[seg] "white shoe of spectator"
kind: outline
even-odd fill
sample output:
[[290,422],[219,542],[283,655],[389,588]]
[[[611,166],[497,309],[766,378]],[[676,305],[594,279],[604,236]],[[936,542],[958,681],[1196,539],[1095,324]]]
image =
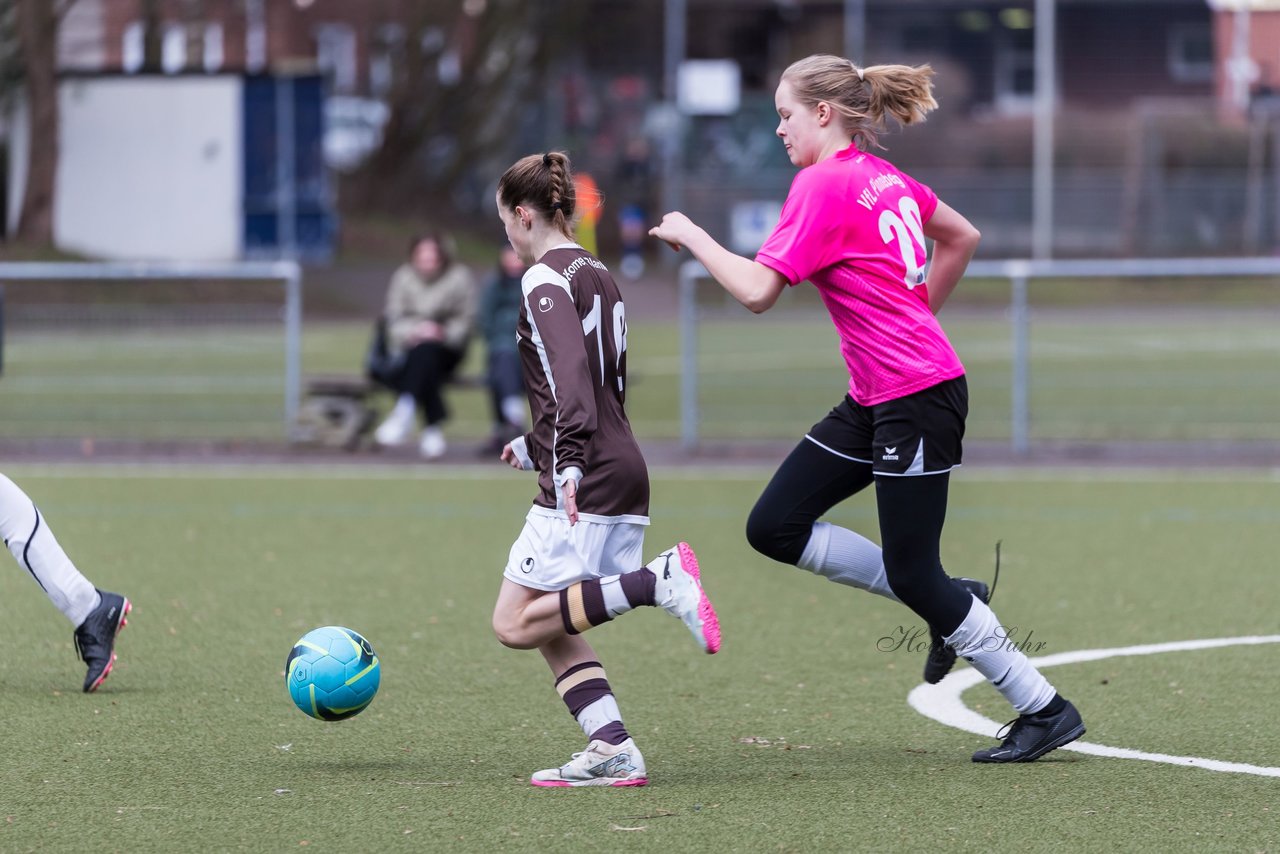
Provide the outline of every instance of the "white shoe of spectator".
[[438,459],[444,455],[446,450],[446,441],[442,430],[438,427],[428,426],[422,432],[419,448],[420,453],[423,458],[431,460]]
[[398,402],[386,418],[375,431],[374,438],[379,445],[391,447],[403,445],[411,436],[416,425],[416,416],[412,398],[408,398],[408,406],[403,399]]

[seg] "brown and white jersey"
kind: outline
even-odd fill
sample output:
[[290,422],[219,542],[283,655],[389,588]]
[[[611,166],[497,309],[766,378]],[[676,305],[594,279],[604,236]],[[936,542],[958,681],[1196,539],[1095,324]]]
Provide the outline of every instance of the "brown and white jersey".
[[522,278],[523,301],[517,326],[518,346],[533,419],[532,430],[524,438],[527,453],[539,475],[540,493],[534,505],[563,511],[560,487],[565,478],[580,474],[576,501],[580,515],[599,517],[635,517],[626,520],[647,523],[649,496],[647,469],[625,413],[627,327],[623,300],[618,286],[603,263],[577,244],[565,243],[547,252]]

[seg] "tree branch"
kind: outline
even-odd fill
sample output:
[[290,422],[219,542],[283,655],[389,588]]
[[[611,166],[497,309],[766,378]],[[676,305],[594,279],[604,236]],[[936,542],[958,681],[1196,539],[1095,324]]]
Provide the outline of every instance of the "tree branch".
[[55,21],[61,21],[69,11],[72,6],[79,0],[63,0],[54,4],[53,16]]

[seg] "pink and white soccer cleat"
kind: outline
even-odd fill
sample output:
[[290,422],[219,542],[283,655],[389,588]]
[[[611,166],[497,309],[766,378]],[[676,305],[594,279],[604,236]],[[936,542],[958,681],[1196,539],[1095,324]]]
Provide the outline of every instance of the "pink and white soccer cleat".
[[534,773],[530,781],[532,785],[542,787],[583,787],[590,786],[635,787],[647,785],[648,781],[644,760],[632,739],[628,739],[618,745],[611,745],[599,740],[592,741],[583,752],[573,754],[572,760],[559,768],[542,770]]
[[687,543],[681,542],[662,553],[646,566],[656,575],[655,598],[657,605],[682,621],[691,632],[703,650],[709,654],[715,654],[721,647],[721,628],[714,608],[701,584],[699,565],[694,551]]

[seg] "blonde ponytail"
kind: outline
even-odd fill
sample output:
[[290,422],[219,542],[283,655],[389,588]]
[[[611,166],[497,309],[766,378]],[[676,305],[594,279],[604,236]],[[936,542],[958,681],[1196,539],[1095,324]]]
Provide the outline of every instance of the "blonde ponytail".
[[891,117],[904,126],[924,121],[927,113],[938,106],[932,92],[933,69],[929,66],[879,65],[863,68],[844,58],[831,55],[814,55],[793,63],[781,77],[790,83],[794,94],[805,105],[812,107],[821,102],[827,102],[840,117],[841,126],[862,149],[879,147],[878,136],[885,128],[887,117]]

